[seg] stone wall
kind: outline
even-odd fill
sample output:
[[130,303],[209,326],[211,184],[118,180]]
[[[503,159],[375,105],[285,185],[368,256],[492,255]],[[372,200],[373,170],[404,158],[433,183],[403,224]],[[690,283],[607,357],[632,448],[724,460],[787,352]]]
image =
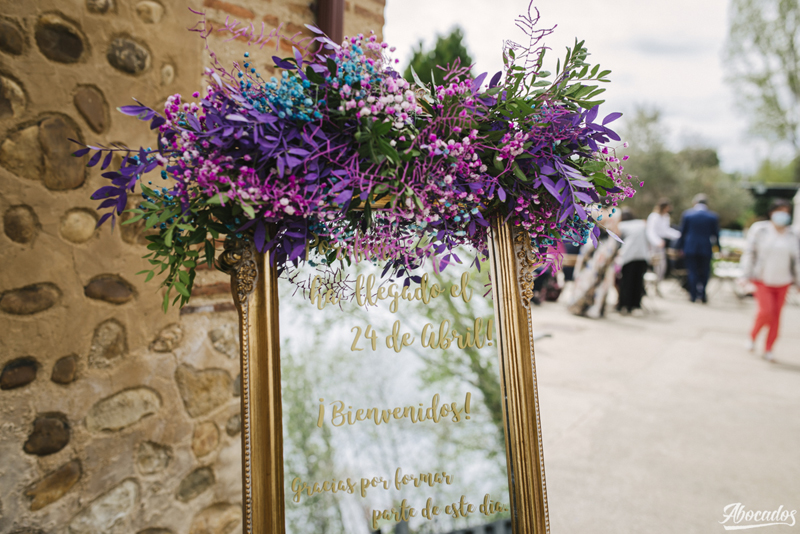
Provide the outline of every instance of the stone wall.
[[[134,147],[154,140],[146,125],[114,111],[134,98],[158,106],[172,93],[190,94],[201,86],[200,72],[206,61],[202,40],[184,30],[196,22],[185,2],[145,0],[38,0],[5,3],[0,23],[0,293],[0,532],[13,534],[54,533],[222,534],[241,530],[241,475],[237,320],[230,297],[229,281],[220,273],[206,269],[198,274],[195,296],[182,313],[160,311],[161,291],[135,274],[146,268],[144,238],[136,226],[94,228],[97,216],[89,194],[103,183],[101,172],[72,157],[68,137],[93,144],[123,142]],[[270,28],[284,22],[286,30],[306,31],[303,25],[314,21],[314,6],[308,2],[281,0],[193,0],[189,6],[207,12],[210,20],[223,22],[226,16]],[[351,0],[346,5],[345,34],[382,29],[383,0]],[[224,62],[241,58],[246,44],[214,35],[209,42]]]

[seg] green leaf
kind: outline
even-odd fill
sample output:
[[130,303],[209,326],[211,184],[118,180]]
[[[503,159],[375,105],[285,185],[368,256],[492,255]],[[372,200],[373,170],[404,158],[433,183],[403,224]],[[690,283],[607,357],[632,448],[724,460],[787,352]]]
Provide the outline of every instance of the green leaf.
[[204,250],[205,254],[206,262],[210,268],[213,267],[215,255],[215,249],[213,244],[210,240],[206,240],[204,246]]
[[[189,299],[190,295],[190,294],[188,290],[184,284],[179,280],[175,280],[173,284],[173,286],[179,294]],[[182,272],[184,271],[179,271]]]
[[309,80],[313,83],[317,85],[321,85],[325,83],[325,79],[321,75],[317,73],[309,66],[306,70],[305,74]]
[[410,69],[414,80],[418,86],[422,88],[427,90],[427,88],[424,83],[423,83],[414,69],[413,66],[409,66]]
[[240,206],[249,219],[254,219],[255,217],[255,212],[252,206],[251,206],[247,204],[241,204]]
[[145,279],[145,283],[149,282],[155,275],[155,271],[153,270],[152,270],[148,272],[148,274]]
[[513,171],[513,172],[517,178],[524,182],[525,182],[529,181],[528,177],[527,177],[516,163],[514,163],[512,167]]
[[144,213],[138,213],[131,218],[127,220],[121,222],[120,225],[125,225],[132,224],[140,220],[144,217]]
[[173,238],[174,230],[175,226],[173,224],[167,231],[164,237],[164,243],[167,247],[171,247]]

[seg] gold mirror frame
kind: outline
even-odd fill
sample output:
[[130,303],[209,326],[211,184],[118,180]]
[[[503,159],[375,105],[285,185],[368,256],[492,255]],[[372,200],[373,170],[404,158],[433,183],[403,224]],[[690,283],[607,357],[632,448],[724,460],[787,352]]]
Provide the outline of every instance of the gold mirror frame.
[[[241,401],[242,430],[243,534],[285,534],[283,450],[278,287],[276,268],[265,254],[258,253],[248,241],[238,241],[224,251],[219,260],[219,267],[231,275],[233,297],[239,313],[242,390]],[[535,265],[529,238],[506,223],[494,219],[489,235],[490,267],[497,333],[507,461],[509,481],[512,529],[515,534],[546,534],[550,533],[530,308]]]

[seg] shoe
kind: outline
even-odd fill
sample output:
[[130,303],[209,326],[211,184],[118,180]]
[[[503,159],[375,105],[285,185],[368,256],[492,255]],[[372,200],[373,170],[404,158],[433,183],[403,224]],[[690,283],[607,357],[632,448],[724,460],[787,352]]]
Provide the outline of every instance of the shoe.
[[753,352],[755,351],[755,341],[751,339],[746,343],[746,347],[747,351],[752,353]]
[[771,351],[766,351],[763,356],[763,358],[767,361],[773,364],[776,360]]

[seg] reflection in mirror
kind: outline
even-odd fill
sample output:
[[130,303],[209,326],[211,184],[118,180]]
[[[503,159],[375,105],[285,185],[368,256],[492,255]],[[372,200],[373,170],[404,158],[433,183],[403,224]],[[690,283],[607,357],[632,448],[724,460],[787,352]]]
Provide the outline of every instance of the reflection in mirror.
[[486,269],[467,268],[472,259],[463,254],[463,265],[452,265],[442,272],[432,268],[407,285],[381,277],[381,269],[365,261],[334,274],[308,265],[279,280],[286,523],[287,533],[369,534],[376,532],[402,534],[448,533],[486,526],[481,532],[510,533],[509,492],[494,315]]

